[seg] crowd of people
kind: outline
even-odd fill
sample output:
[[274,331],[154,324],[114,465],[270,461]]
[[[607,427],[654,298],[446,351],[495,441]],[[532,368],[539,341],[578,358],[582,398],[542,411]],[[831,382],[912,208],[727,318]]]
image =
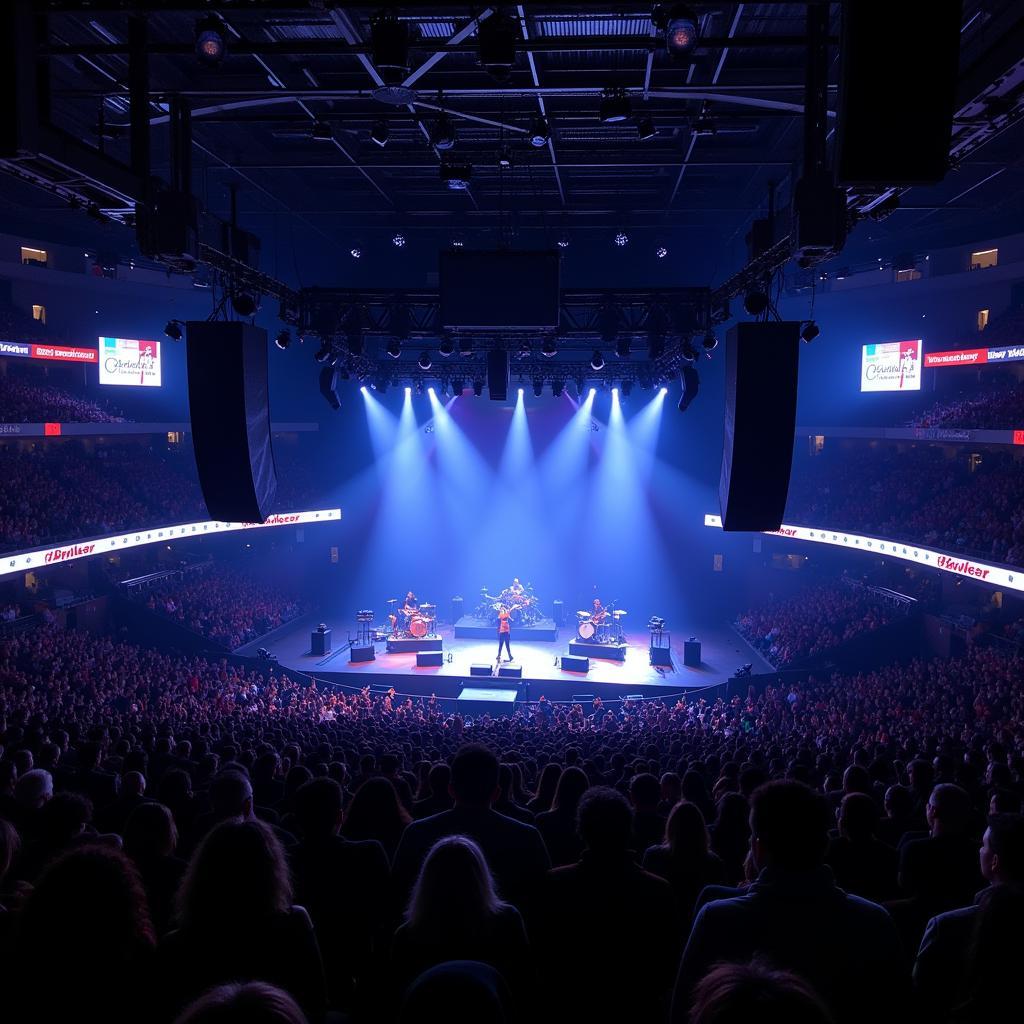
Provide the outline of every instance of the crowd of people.
[[147,608],[231,650],[258,638],[299,615],[305,608],[298,594],[267,576],[235,568],[227,564],[210,562],[191,567],[175,580],[162,580],[158,589],[140,595]]
[[928,409],[915,416],[910,422],[909,426],[971,429],[1020,429],[1024,421],[1024,384],[1018,381],[1004,382],[1000,385],[986,380],[983,390],[969,392],[936,402]]
[[874,589],[839,580],[807,587],[785,600],[771,599],[739,616],[736,622],[737,631],[776,668],[790,666],[828,651],[860,634],[878,629],[905,614],[904,608],[879,595]]
[[844,530],[925,545],[1014,565],[1024,565],[1024,471],[1017,455],[986,448],[982,454],[959,452],[951,457],[943,447],[929,444],[915,446],[830,444],[819,455],[795,457],[786,514],[787,522]]
[[[5,483],[0,493],[0,551],[16,550],[137,529],[209,519],[200,489],[190,444],[171,446],[164,438],[151,437],[144,444],[52,439],[40,443],[14,442],[0,445],[0,475]],[[316,481],[301,463],[295,463],[279,476],[276,507],[282,509],[301,507],[316,493]]]
[[40,627],[0,642],[0,940],[5,1020],[314,1021],[337,1019],[422,1021],[625,1020],[731,1024],[756,1019],[826,1022],[987,1021],[1013,1003],[1024,929],[1024,695],[1020,652],[977,646],[958,659],[924,661],[748,691],[745,696],[554,705],[541,698],[506,717],[467,719],[436,700],[343,691],[277,670],[166,655],[110,637]]
[[0,374],[0,415],[5,423],[33,422],[88,423],[123,422],[123,417],[115,413],[104,403],[75,394],[66,389],[44,382],[18,378],[9,373]]

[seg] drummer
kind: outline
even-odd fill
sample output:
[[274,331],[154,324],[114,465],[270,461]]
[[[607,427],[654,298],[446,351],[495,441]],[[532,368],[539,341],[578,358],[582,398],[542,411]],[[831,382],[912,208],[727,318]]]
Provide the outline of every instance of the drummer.
[[511,593],[514,597],[522,596],[525,592],[524,588],[519,579],[520,578],[514,578],[511,586],[509,589]]
[[407,617],[419,609],[419,603],[414,593],[410,590],[406,595],[402,610],[406,615]]

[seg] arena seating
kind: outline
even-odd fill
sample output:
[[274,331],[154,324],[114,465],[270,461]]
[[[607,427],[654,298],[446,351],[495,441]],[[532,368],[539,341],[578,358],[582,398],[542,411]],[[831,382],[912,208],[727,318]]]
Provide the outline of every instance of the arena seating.
[[[1008,959],[1019,952],[1022,851],[1023,658],[1016,648],[971,647],[962,658],[893,665],[860,675],[814,679],[723,698],[521,707],[512,717],[471,721],[427,701],[329,689],[283,672],[171,656],[104,637],[40,626],[0,645],[3,759],[0,763],[0,921],[11,1019],[64,1019],[73,1005],[90,1018],[171,1020],[211,986],[235,984],[204,999],[287,1006],[290,1020],[320,1020],[339,1010],[373,1021],[409,1012],[428,986],[466,969],[512,1020],[581,1008],[590,1020],[685,1019],[712,996],[711,963],[748,963],[751,943],[773,958],[771,985],[805,988],[827,1021],[880,1020],[946,1019],[959,1000],[986,1007],[1013,982],[1002,974],[977,990],[971,927],[993,929],[990,955]],[[614,942],[615,970],[588,987],[581,972]],[[52,985],[46,952],[60,956],[62,985]],[[728,982],[767,983],[755,965]],[[472,952],[475,968],[447,966]],[[622,935],[646,936],[623,952]],[[757,841],[748,852],[750,811]]]

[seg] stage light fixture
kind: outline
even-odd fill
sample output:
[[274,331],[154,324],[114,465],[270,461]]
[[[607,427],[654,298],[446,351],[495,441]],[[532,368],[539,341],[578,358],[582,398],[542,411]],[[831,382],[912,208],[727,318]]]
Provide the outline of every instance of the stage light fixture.
[[397,248],[403,248],[406,244],[406,239],[404,235],[399,232],[392,237],[392,245]]
[[808,321],[803,325],[801,332],[801,338],[805,343],[809,343],[815,340],[820,335],[820,329],[815,321]]
[[333,140],[333,133],[329,125],[322,121],[317,120],[313,124],[310,130],[310,138],[315,141],[329,142]]
[[498,161],[499,168],[506,170],[511,169],[513,161],[511,148],[508,144],[504,144],[499,148]]
[[531,123],[529,131],[529,140],[532,147],[540,149],[547,145],[550,138],[550,130],[547,122],[543,117],[538,115]]
[[393,359],[397,359],[401,356],[402,348],[401,342],[399,338],[395,337],[388,340],[386,348],[386,354]]
[[544,388],[544,381],[543,377],[535,377],[533,380],[533,392],[535,396],[539,398],[542,397]]
[[287,350],[291,343],[291,334],[287,329],[283,329],[275,336],[275,344],[280,350]]
[[695,362],[698,358],[699,354],[691,339],[687,338],[682,341],[680,349],[680,353],[683,359],[691,363]]
[[620,87],[609,88],[604,91],[600,106],[600,120],[606,124],[621,123],[629,118],[631,113],[631,103],[624,89]]
[[180,341],[183,335],[181,327],[181,322],[177,320],[171,320],[165,325],[164,332],[167,337],[174,341]]
[[646,141],[652,138],[656,135],[656,130],[653,119],[649,116],[645,115],[638,120],[637,125],[638,140]]
[[409,37],[407,24],[399,19],[393,10],[383,9],[375,14],[371,20],[371,50],[373,63],[386,85],[395,85],[400,83],[407,77],[409,70]]
[[195,50],[198,60],[203,64],[212,66],[222,62],[227,53],[226,34],[226,28],[220,18],[215,15],[209,15],[198,20],[195,25]]
[[259,309],[259,303],[256,297],[248,292],[242,291],[231,294],[231,304],[235,312],[242,317],[252,317]]
[[617,358],[622,359],[629,359],[631,351],[631,342],[628,337],[622,336],[617,339],[615,345],[615,353]]
[[552,336],[548,336],[543,340],[541,349],[542,355],[548,358],[554,357],[558,351],[558,347],[556,339]]
[[452,391],[454,397],[459,397],[464,391],[466,387],[466,380],[462,378],[455,378],[452,382]]
[[624,398],[628,398],[630,396],[633,386],[632,380],[628,379],[623,379],[621,383],[621,393]]
[[705,352],[709,353],[717,347],[718,339],[713,330],[709,328],[705,333],[702,340],[702,346]]
[[314,358],[315,362],[322,364],[326,363],[330,358],[332,354],[332,345],[325,339],[314,354]]
[[524,390],[521,386],[518,389],[518,397],[522,398],[524,395]]
[[456,347],[454,342],[450,336],[444,336],[439,344],[438,352],[441,356],[447,358],[453,355]]
[[551,386],[552,396],[556,398],[560,397],[563,395],[565,383],[563,380],[553,380]]
[[675,4],[667,13],[665,18],[664,37],[667,53],[675,59],[681,59],[689,56],[699,41],[699,24],[696,14],[684,4]]
[[558,248],[563,249],[567,249],[570,245],[570,241],[567,235],[563,235],[558,239],[557,244]]
[[[446,162],[441,164],[439,168],[439,177],[449,190],[460,191],[468,189],[472,178],[472,165],[464,161],[458,162]],[[454,239],[452,243],[453,247],[462,247],[463,243],[460,239]]]
[[464,241],[458,237],[454,237],[451,242],[451,248],[464,248]]
[[668,251],[667,247],[663,245],[659,245],[655,250],[655,254],[658,259],[663,259],[668,256]]
[[605,362],[604,358],[600,350],[595,349],[592,356],[590,364],[592,369],[595,371],[599,371],[604,368]]
[[386,146],[389,140],[389,129],[387,123],[382,120],[378,120],[372,127],[370,134],[370,139],[380,147]]
[[582,401],[584,397],[584,391],[585,381],[583,376],[579,373],[574,380],[575,389],[578,401]]
[[625,232],[619,231],[614,237],[614,243],[616,246],[621,248],[626,246],[629,241],[629,237]]
[[424,350],[421,354],[418,361],[418,365],[421,370],[426,371],[430,370],[432,365],[432,360],[429,351]]
[[768,303],[768,298],[767,294],[759,289],[752,289],[745,294],[744,301],[744,308],[747,314],[754,316],[759,315],[767,309]]
[[516,59],[516,48],[517,32],[516,23],[498,11],[478,24],[478,49],[480,62],[495,81],[501,83],[507,82],[511,76],[511,71]]
[[361,259],[362,255],[362,251],[360,247],[355,246],[350,249],[350,256],[354,259]]
[[447,113],[442,112],[435,121],[430,134],[430,144],[439,151],[446,151],[452,149],[456,142],[456,132],[454,124]]
[[476,397],[481,397],[482,395],[484,385],[482,380],[477,379],[473,383],[473,392]]

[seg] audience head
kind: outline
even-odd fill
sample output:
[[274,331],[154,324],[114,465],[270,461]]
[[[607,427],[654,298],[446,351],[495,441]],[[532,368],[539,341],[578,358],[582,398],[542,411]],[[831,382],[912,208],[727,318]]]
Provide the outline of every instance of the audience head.
[[165,805],[155,802],[144,802],[135,807],[126,821],[123,834],[125,851],[135,862],[145,862],[172,855],[177,846],[178,834],[172,813]]
[[926,816],[932,836],[949,835],[962,835],[969,829],[971,818],[971,801],[967,792],[959,786],[947,782],[935,786],[926,806]]
[[750,1024],[755,1021],[784,1021],[788,1024],[832,1024],[834,1018],[810,985],[796,974],[768,967],[756,962],[748,964],[720,964],[712,968],[696,985],[689,1024]]
[[54,795],[53,779],[49,771],[42,769],[32,769],[17,779],[14,791],[15,798],[19,805],[27,810],[40,810]]
[[336,834],[343,820],[343,804],[344,796],[342,788],[334,779],[324,777],[305,782],[297,791],[295,798],[295,811],[303,834],[307,840]]
[[233,769],[220,772],[212,781],[210,787],[210,801],[214,817],[217,821],[234,818],[250,819],[253,815],[253,789],[249,779],[242,771]]
[[140,798],[145,794],[146,782],[145,778],[141,772],[135,771],[128,771],[123,774],[121,778],[121,792],[122,796],[134,798]]
[[20,848],[20,838],[17,831],[12,824],[0,817],[0,883],[2,883],[10,868],[12,863]]
[[478,928],[504,906],[497,895],[493,878],[483,853],[474,841],[464,836],[452,836],[439,840],[429,852],[424,862],[410,899],[407,917],[410,927],[435,933],[447,931],[463,932]]
[[840,835],[853,842],[867,841],[875,835],[878,818],[877,806],[871,797],[862,792],[849,792],[843,798],[840,805],[838,823]]
[[462,746],[454,756],[451,767],[450,794],[458,805],[469,807],[485,807],[498,797],[499,765],[498,759],[492,751],[482,744],[472,743]]
[[451,779],[451,767],[445,762],[436,762],[430,766],[427,778],[428,785],[431,795],[437,797],[447,796]]
[[630,783],[630,799],[636,811],[652,811],[656,809],[661,795],[661,788],[658,779],[652,774],[645,772],[633,777]]
[[624,853],[629,847],[632,825],[632,810],[626,798],[615,789],[608,787],[592,787],[585,792],[580,800],[578,810],[578,831],[587,849],[596,854],[603,855]]
[[982,876],[992,884],[1003,884],[1024,885],[1024,815],[1012,813],[990,815],[980,851],[980,865]]
[[283,848],[270,827],[257,819],[224,821],[215,826],[202,841],[192,857],[178,894],[178,909],[180,922],[184,928],[210,928],[216,930],[243,926],[249,921],[264,919],[288,910],[292,897],[291,882]]
[[697,806],[687,801],[679,801],[671,811],[666,823],[665,842],[675,858],[687,861],[697,861],[708,853],[708,833],[703,815]]
[[184,1011],[177,1019],[175,1024],[307,1024],[304,1014],[291,996],[280,989],[262,982],[246,982],[220,986],[209,991]]
[[826,849],[829,823],[825,801],[805,784],[790,780],[778,780],[763,784],[752,795],[750,815],[751,847],[758,871],[769,866],[786,871],[806,871],[821,865]]
[[428,969],[414,981],[407,991],[399,1017],[399,1024],[422,1024],[426,1022],[443,1020],[447,1024],[508,1024],[514,1017],[511,999],[505,979],[493,966],[475,961],[449,961]]
[[557,784],[551,809],[575,817],[580,799],[589,786],[586,773],[580,767],[570,766],[563,770]]

